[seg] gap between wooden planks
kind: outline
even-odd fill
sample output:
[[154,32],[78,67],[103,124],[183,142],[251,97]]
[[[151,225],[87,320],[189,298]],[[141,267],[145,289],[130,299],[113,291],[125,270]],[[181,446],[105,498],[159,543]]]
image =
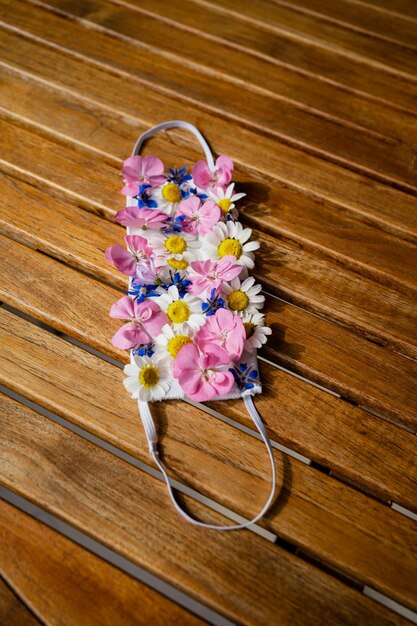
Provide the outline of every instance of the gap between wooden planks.
[[[404,518],[399,525],[398,516],[385,507],[308,467],[275,452],[281,493],[275,506],[264,522],[267,528],[331,565],[405,603],[413,606],[412,586],[414,565],[409,549],[417,540],[412,522]],[[145,462],[149,461],[146,442],[135,406],[125,393],[115,394],[115,389],[122,384],[120,370],[108,363],[10,313],[0,309],[1,331],[3,350],[2,356],[3,384]],[[269,471],[262,443],[237,431],[184,403],[173,402],[153,406],[167,464],[180,480],[242,515],[249,515],[268,489]],[[230,453],[239,439],[239,451],[231,460]],[[199,433],[198,446],[190,438],[190,432]],[[177,419],[180,404],[181,420]]]
[[[341,469],[353,480],[371,487],[375,491],[403,505],[406,496],[409,508],[414,508],[413,475],[412,453],[401,455],[403,467],[399,468],[398,446],[414,445],[413,436],[352,406],[342,402],[336,398],[283,372],[279,372],[280,377],[287,381],[289,390],[280,401],[281,415],[279,419],[275,408],[272,412],[273,426],[288,443],[288,433],[296,433],[292,436],[298,450],[311,458],[318,455],[334,470]],[[5,278],[2,290],[3,301],[114,357],[125,359],[126,355],[109,344],[109,338],[118,324],[108,318],[108,310],[120,293],[38,253],[3,237],[0,241],[2,253],[2,267]],[[261,411],[266,415],[271,414],[271,405],[267,397],[262,395],[259,399]],[[12,267],[26,267],[26,271],[14,277]],[[270,372],[272,382],[278,372],[269,366],[264,369]],[[290,400],[287,414],[286,399],[291,389]],[[393,454],[393,462],[387,465],[387,457]],[[328,416],[328,423],[324,429],[323,416]],[[225,404],[229,412],[234,404],[229,402]],[[307,424],[311,424],[310,437],[306,431]],[[299,422],[293,420],[302,409]],[[385,447],[385,454],[380,458],[381,446]],[[334,420],[337,415],[339,424],[335,430]],[[397,495],[402,494],[400,502],[394,495],[394,488]],[[320,419],[321,426],[318,431],[316,419]],[[385,486],[391,474],[390,487]],[[36,291],[31,288],[32,284],[36,284]],[[283,419],[288,423],[284,428]],[[75,280],[76,288],[71,287]]]
[[[251,112],[251,93],[243,94],[251,80],[248,76],[243,77],[238,85],[231,85],[228,74],[221,94],[221,81],[223,74],[212,76],[211,72],[202,81],[202,73],[207,72],[202,63],[190,67],[200,77],[189,77],[179,85],[175,92],[183,98],[188,92],[203,110],[221,112],[233,106],[232,117],[240,123],[268,135],[275,134],[280,141],[317,156],[369,175],[378,180],[417,194],[415,171],[410,165],[416,157],[416,147],[410,147],[403,142],[385,139],[381,142],[368,133],[359,131],[353,127],[339,124],[328,119],[313,116],[311,111],[305,112],[289,103],[275,99],[266,119],[258,123],[259,107],[255,104]],[[125,9],[109,4],[107,8],[102,0],[96,5],[92,2],[85,3],[81,1],[77,4],[73,2],[67,7],[71,14],[75,11],[82,15],[91,9],[91,19],[99,22],[102,17],[106,23],[112,24],[111,14],[115,12],[115,29],[101,33],[95,29],[93,49],[103,37],[105,46],[114,48],[114,36],[118,29],[123,30],[119,44],[119,57],[111,62],[131,72],[140,59],[140,66],[158,73],[161,68],[161,50],[167,45],[172,48],[166,52],[170,68],[170,84],[174,79],[174,62],[177,62],[176,74],[182,76],[187,72],[189,63],[184,63],[184,57],[176,58],[176,54],[182,53],[192,37],[174,39],[172,26],[163,24],[157,18],[150,26],[142,21],[147,18],[134,11],[120,17],[118,13]],[[71,29],[71,40],[68,41],[67,19],[59,44],[73,47],[75,40],[80,45],[79,39],[73,31],[79,29],[91,39],[89,27],[73,22]],[[203,40],[199,37],[195,52],[202,55],[202,62],[208,55],[212,62],[219,46],[203,48]],[[248,68],[249,59],[235,59],[234,67]],[[254,58],[251,75],[260,73],[260,62]],[[6,12],[6,20],[14,21],[18,18],[15,10]],[[104,50],[89,51],[89,56],[102,59]],[[154,83],[166,84],[167,78],[156,76]],[[219,59],[228,66],[230,58],[222,53]],[[142,56],[156,53],[157,59],[147,59]],[[136,51],[136,46],[143,47],[143,54]],[[158,42],[158,36],[160,40],[160,47],[151,45]],[[45,32],[46,26],[42,19],[42,27]],[[45,19],[53,19],[50,13]],[[264,93],[263,102],[268,102]],[[146,41],[149,32],[150,42]],[[57,4],[66,4],[57,0]],[[31,12],[37,7],[31,7]]]
[[[339,322],[409,356],[417,356],[417,339],[413,336],[415,332],[415,301],[411,294],[405,295],[371,281],[331,262],[303,250],[295,242],[274,238],[254,229],[254,237],[260,239],[263,246],[263,255],[258,258],[258,271],[262,276],[264,286],[272,292],[323,316]],[[53,178],[55,183],[65,190],[77,194],[81,188],[89,197],[100,200],[104,207],[109,205],[109,194],[115,198],[120,184],[119,176],[109,158],[92,159],[90,150],[83,147],[68,145],[67,141],[54,137],[54,141],[47,141],[48,149],[42,148],[44,177]],[[44,133],[38,129],[22,127],[18,146],[15,141],[16,124],[11,126],[6,117],[2,125],[7,161],[13,161],[14,165],[27,167],[25,156],[44,142]],[[114,210],[108,209],[108,214],[113,216]]]
[[[26,626],[41,626],[41,622],[36,618],[22,601],[3,579],[0,575],[0,622],[8,626],[22,626],[23,624]],[[0,502],[0,506],[2,506],[1,500]]]
[[[2,483],[120,553],[228,617],[245,624],[298,624],[307,623],[352,624],[376,622],[380,624],[407,624],[406,620],[379,606],[345,585],[251,533],[205,533],[201,542],[202,530],[180,521],[175,511],[166,507],[165,490],[158,482],[21,405],[3,397],[0,417],[3,433],[3,463],[7,463],[7,472],[2,474]],[[193,514],[201,515],[202,506],[185,499]],[[216,523],[221,519],[219,515],[205,511],[205,515]],[[231,571],[239,572],[239,576],[230,576]],[[27,467],[22,474],[22,464]]]
[[[2,50],[2,57],[7,58],[10,54],[9,50],[18,47],[21,51],[21,55],[11,54],[15,63],[22,63],[16,59],[24,58],[26,66],[32,62],[36,73],[51,73],[51,69],[64,64],[62,70],[55,73],[55,81],[69,83],[76,87],[82,94],[94,92],[94,97],[98,102],[105,103],[113,110],[117,102],[120,111],[138,116],[137,98],[141,103],[142,114],[148,110],[148,124],[152,124],[156,109],[168,117],[184,117],[194,120],[198,114],[197,123],[204,132],[207,124],[212,142],[216,142],[218,151],[227,151],[238,163],[242,162],[242,144],[245,148],[244,163],[252,163],[263,175],[267,175],[282,184],[320,200],[330,201],[335,205],[363,216],[367,220],[390,232],[400,233],[403,238],[416,238],[417,225],[415,208],[417,201],[414,197],[374,182],[370,188],[369,180],[320,160],[316,160],[306,153],[295,152],[287,146],[281,146],[275,141],[237,126],[240,132],[234,133],[234,122],[225,119],[216,112],[216,117],[200,111],[198,101],[193,101],[197,109],[184,102],[178,102],[177,96],[158,85],[141,78],[139,70],[133,75],[116,69],[117,77],[113,68],[73,52],[69,49],[64,50],[49,42],[42,41],[28,33],[20,33],[24,38],[19,37],[16,43]],[[120,78],[128,78],[131,98],[127,100],[120,88]],[[37,42],[33,49],[25,53],[21,46],[27,47],[26,37]],[[46,56],[48,60],[42,58],[43,46],[47,46]]]
[[[4,548],[0,553],[0,567],[8,582],[19,595],[45,623],[57,626],[72,624],[86,626],[145,625],[165,626],[168,620],[189,626],[198,626],[206,623],[166,598],[35,519],[4,501],[0,501],[0,538]],[[31,626],[29,619],[19,618],[14,622],[0,609],[0,618],[6,626]]]

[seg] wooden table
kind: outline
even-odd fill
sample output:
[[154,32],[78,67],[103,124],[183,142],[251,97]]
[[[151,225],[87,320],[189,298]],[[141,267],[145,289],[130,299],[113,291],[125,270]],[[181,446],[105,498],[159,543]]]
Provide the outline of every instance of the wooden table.
[[[256,625],[382,625],[411,623],[417,612],[416,511],[416,381],[417,93],[417,5],[415,0],[49,0],[0,0],[1,38],[1,272],[1,397],[0,622],[6,626],[23,625],[237,624]],[[240,216],[262,242],[255,271],[267,295],[265,311],[274,332],[260,357],[264,394],[255,401],[274,443],[280,490],[272,510],[254,530],[223,534],[193,527],[179,518],[151,461],[135,405],[123,390],[121,367],[127,357],[108,342],[118,324],[107,316],[109,307],[126,287],[126,280],[104,260],[103,251],[124,234],[113,215],[122,207],[120,167],[140,132],[165,119],[185,119],[197,125],[217,151],[235,159],[237,185],[248,194]],[[189,512],[215,523],[254,514],[269,490],[268,459],[240,400],[195,406],[185,402],[166,402],[153,409],[162,439],[162,452]],[[146,148],[170,165],[194,162],[201,154],[193,138],[178,129],[153,138]]]

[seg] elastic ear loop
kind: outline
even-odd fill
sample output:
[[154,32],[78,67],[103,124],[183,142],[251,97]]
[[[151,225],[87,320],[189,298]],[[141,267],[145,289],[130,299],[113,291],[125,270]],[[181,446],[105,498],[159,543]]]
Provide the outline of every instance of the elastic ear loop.
[[[272,481],[270,494],[262,510],[252,519],[241,524],[226,526],[205,523],[192,518],[181,506],[176,499],[170,479],[160,458],[157,446],[157,433],[148,402],[138,400],[139,413],[142,421],[152,457],[164,477],[172,503],[181,516],[194,525],[210,529],[226,531],[247,528],[261,519],[269,508],[274,498],[276,486],[276,472],[272,447],[264,425],[254,405],[251,395],[246,393],[243,397],[246,408],[256,427],[267,449],[271,465],[271,473]],[[213,156],[206,140],[199,130],[193,125],[188,122],[178,120],[174,120],[159,124],[143,133],[138,139],[133,149],[132,156],[139,154],[144,142],[159,131],[177,127],[186,129],[193,133],[199,141],[203,149],[210,170],[214,172],[215,166]],[[131,352],[131,363],[135,362],[132,350]]]

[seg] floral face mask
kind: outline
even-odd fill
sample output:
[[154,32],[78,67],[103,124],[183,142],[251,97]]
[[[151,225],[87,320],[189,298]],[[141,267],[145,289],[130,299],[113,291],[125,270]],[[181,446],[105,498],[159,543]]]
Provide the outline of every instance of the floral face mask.
[[[124,367],[126,390],[136,399],[153,458],[163,474],[175,507],[188,521],[201,526],[223,530],[243,528],[259,520],[269,507],[275,493],[275,470],[272,449],[262,421],[253,404],[252,396],[261,392],[256,353],[271,333],[261,312],[264,302],[261,287],[249,273],[254,266],[254,254],[260,243],[251,240],[252,231],[240,224],[235,204],[246,194],[236,192],[232,179],[234,166],[231,159],[223,155],[214,160],[209,146],[197,128],[187,122],[169,121],[158,125],[141,135],[123,168],[126,208],[116,213],[116,220],[126,227],[125,245],[114,244],[105,251],[106,259],[129,278],[128,293],[111,307],[110,316],[125,321],[112,338],[113,346],[130,351],[130,364]],[[203,523],[190,517],[177,502],[168,476],[158,454],[156,430],[148,402],[171,399],[188,399],[196,402],[242,398],[267,447],[272,466],[272,489],[266,505],[255,518],[242,524],[230,526],[217,526]],[[154,156],[139,156],[144,141],[158,131],[181,126],[192,132],[200,142],[206,158],[197,162],[189,173],[186,167],[165,169],[161,160]]]

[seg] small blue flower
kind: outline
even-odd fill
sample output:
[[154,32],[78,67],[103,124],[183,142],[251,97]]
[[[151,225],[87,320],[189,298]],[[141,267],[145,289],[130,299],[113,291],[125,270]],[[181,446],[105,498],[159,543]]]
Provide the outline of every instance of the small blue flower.
[[135,356],[142,356],[140,357],[146,356],[151,357],[154,353],[153,346],[152,342],[150,343],[141,345],[132,349],[132,354]]
[[150,194],[152,187],[150,184],[143,184],[139,187],[139,191],[136,197],[138,201],[139,208],[153,208],[151,209],[157,208],[157,202],[150,198]]
[[145,300],[146,298],[159,296],[160,294],[157,290],[158,285],[152,284],[142,284],[133,279],[132,281],[131,288],[127,291],[128,295],[133,296],[137,301],[139,303]]
[[202,306],[202,310],[205,315],[208,316],[214,315],[219,308],[225,308],[225,300],[218,295],[215,288],[213,288],[210,293],[210,295],[207,299],[207,302],[203,302],[201,306]]
[[191,281],[182,277],[180,272],[175,272],[173,276],[171,275],[172,282],[166,286],[167,289],[172,286],[176,286],[178,290],[180,298],[183,298],[188,292],[188,288],[191,283]]
[[187,181],[191,180],[192,176],[189,174],[187,174],[187,168],[188,167],[184,166],[180,169],[176,168],[168,168],[168,173],[167,180],[180,186]]
[[247,363],[242,363],[237,366],[236,365],[232,368],[229,368],[229,371],[233,374],[236,383],[240,389],[250,389],[254,388],[254,382],[251,382],[257,380],[259,375],[257,370],[251,368],[251,366],[248,367]]

